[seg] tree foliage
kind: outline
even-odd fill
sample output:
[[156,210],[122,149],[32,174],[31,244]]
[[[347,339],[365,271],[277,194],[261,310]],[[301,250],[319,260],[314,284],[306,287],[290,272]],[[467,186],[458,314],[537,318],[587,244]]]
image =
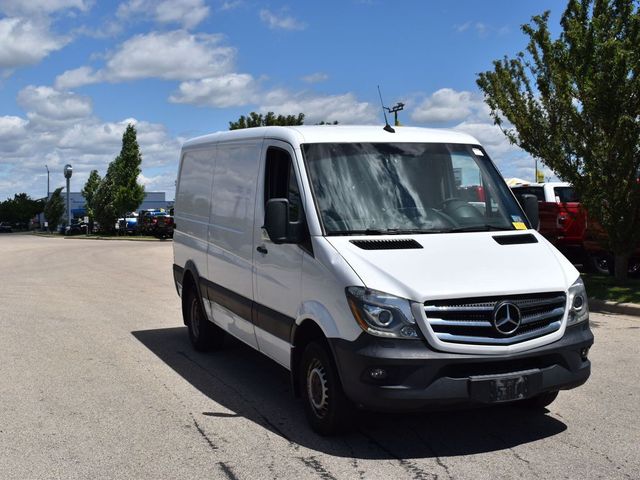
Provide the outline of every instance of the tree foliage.
[[533,17],[531,22],[521,28],[529,38],[526,50],[511,58],[506,57],[493,63],[493,70],[481,73],[477,80],[496,124],[500,126],[510,141],[540,159],[563,179],[573,184],[590,216],[599,222],[607,233],[607,246],[616,255],[616,276],[622,280],[626,274],[626,264],[630,255],[640,242],[640,184],[637,180],[640,168],[640,14],[637,0],[570,0],[561,20],[562,34],[554,40],[548,26],[549,12]]
[[44,209],[45,201],[43,200],[33,200],[25,193],[18,193],[20,194],[15,194],[13,199],[10,198],[0,203],[0,221],[7,222],[14,224],[22,224],[26,227],[29,223],[29,221]]
[[102,231],[112,231],[119,216],[125,216],[128,212],[136,210],[144,199],[144,186],[139,184],[137,179],[141,171],[140,167],[142,158],[137,140],[136,128],[129,123],[122,137],[122,146],[120,154],[110,163],[106,174],[95,191],[92,199],[95,218],[100,224]]
[[81,192],[85,200],[85,205],[88,217],[89,216],[92,220],[95,216],[95,198],[97,190],[100,186],[101,178],[97,170],[92,170]]
[[250,112],[246,117],[244,115],[240,116],[238,120],[234,122],[229,122],[229,130],[232,130],[248,128],[264,126],[288,126],[303,125],[305,116],[302,112],[297,115],[275,115],[274,112],[269,112],[265,115],[254,112]]
[[49,231],[53,231],[60,222],[63,216],[65,209],[65,204],[61,193],[64,187],[58,187],[51,195],[44,208],[44,214],[48,224]]

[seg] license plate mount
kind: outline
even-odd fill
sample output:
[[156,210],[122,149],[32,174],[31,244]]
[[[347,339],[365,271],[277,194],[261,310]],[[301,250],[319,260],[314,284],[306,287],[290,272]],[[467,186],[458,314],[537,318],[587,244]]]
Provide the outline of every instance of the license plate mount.
[[541,373],[539,369],[525,371],[499,375],[473,376],[469,378],[469,394],[471,399],[484,403],[497,403],[510,402],[524,399],[533,396],[539,389],[541,381]]

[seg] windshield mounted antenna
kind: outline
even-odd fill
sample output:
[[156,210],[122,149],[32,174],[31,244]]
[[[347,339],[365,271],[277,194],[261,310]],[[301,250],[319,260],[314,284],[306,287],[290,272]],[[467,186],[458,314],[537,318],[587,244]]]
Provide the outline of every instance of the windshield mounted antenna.
[[395,133],[395,131],[389,124],[387,118],[386,112],[386,108],[384,105],[379,85],[377,86],[381,104],[385,122],[385,127],[382,129],[390,133]]

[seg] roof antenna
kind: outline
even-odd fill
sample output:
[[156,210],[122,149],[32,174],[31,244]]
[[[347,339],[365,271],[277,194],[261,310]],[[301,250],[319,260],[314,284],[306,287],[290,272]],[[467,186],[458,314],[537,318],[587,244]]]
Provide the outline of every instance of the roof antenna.
[[385,121],[385,127],[382,129],[390,133],[395,133],[395,130],[390,126],[388,122],[387,117],[385,110],[386,108],[383,103],[382,97],[379,85],[377,86],[380,99],[384,117]]

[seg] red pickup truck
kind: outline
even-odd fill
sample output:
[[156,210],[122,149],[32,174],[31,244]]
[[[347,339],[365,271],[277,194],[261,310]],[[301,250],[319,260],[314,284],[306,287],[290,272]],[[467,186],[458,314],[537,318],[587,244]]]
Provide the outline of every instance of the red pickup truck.
[[577,262],[583,260],[584,254],[584,238],[587,225],[586,215],[571,185],[565,182],[547,182],[516,185],[511,188],[516,195],[527,194],[535,195],[538,199],[540,225],[538,231],[569,258]]
[[[516,195],[525,194],[532,194],[538,198],[540,226],[538,231],[546,238],[568,258],[573,262],[582,264],[586,267],[598,273],[605,274],[613,273],[613,256],[603,248],[600,241],[605,235],[601,227],[595,222],[588,219],[586,212],[582,207],[576,194],[571,185],[565,182],[539,183],[521,184],[510,187]],[[635,276],[640,275],[640,248],[629,262],[629,275]]]

